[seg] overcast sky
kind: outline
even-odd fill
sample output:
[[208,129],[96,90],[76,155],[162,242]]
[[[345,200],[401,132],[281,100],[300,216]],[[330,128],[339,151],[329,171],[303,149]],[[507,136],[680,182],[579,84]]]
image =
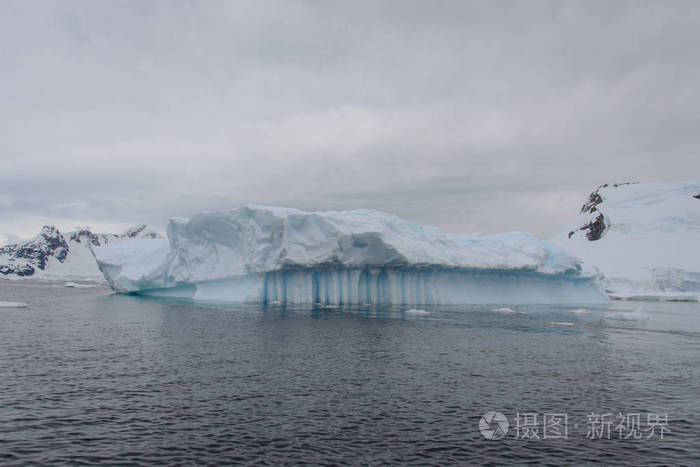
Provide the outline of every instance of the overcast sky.
[[577,213],[587,194],[601,183],[621,181],[661,181],[694,178],[700,174],[700,2],[546,1],[272,1],[2,1],[0,12],[0,242],[35,235],[45,222],[66,230],[85,224],[99,231],[117,230],[143,221],[163,230],[168,218],[255,203],[315,209],[375,208],[454,232],[485,233],[522,229],[546,238]]

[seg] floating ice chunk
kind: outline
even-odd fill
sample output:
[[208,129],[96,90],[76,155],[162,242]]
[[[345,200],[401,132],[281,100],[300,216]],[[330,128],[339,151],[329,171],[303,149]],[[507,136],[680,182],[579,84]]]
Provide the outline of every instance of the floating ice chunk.
[[609,293],[609,297],[614,300],[648,301],[655,302],[663,302],[667,301],[678,302],[700,302],[700,290],[696,292],[674,292],[648,291],[644,292],[621,292]]
[[580,309],[578,309],[570,311],[569,314],[576,315],[588,315],[592,313],[586,309],[582,308]]
[[553,321],[548,323],[548,324],[558,326],[569,326],[567,327],[575,326],[575,323],[571,322],[555,322]]
[[203,213],[188,219],[172,219],[168,227],[168,240],[151,239],[93,248],[99,267],[115,292],[175,296],[243,302],[321,303],[325,305],[385,304],[404,305],[522,303],[607,303],[607,298],[599,286],[596,272],[586,268],[576,259],[550,244],[525,233],[511,233],[483,237],[447,234],[435,228],[413,223],[388,214],[366,210],[309,213],[295,209],[250,206],[226,212]]
[[423,309],[409,309],[405,311],[406,314],[413,315],[420,315],[418,316],[427,315],[431,313]]
[[508,307],[502,307],[500,308],[495,308],[491,309],[491,312],[502,314],[513,314],[524,315],[525,313],[521,311],[518,311]]
[[92,288],[100,286],[97,284],[83,284],[72,282],[66,282],[63,287],[72,288]]
[[20,302],[4,301],[0,301],[0,308],[26,308],[30,305],[26,304],[28,303]]
[[645,321],[650,319],[648,313],[642,310],[636,310],[632,311],[622,311],[612,312],[605,315],[606,319],[622,321]]

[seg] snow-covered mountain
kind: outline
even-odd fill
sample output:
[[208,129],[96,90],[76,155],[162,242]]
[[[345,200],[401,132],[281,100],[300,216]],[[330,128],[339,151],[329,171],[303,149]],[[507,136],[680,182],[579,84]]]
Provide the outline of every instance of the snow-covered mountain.
[[15,279],[24,278],[94,280],[104,280],[103,276],[99,270],[90,248],[136,239],[154,239],[163,238],[160,234],[144,225],[138,225],[130,228],[119,234],[110,234],[94,233],[87,229],[81,229],[63,234],[54,226],[48,225],[43,227],[40,233],[31,240],[0,247],[0,277]]
[[93,248],[100,268],[114,291],[232,301],[343,304],[396,304],[557,303],[599,303],[607,300],[598,283],[596,271],[584,267],[579,260],[553,245],[525,233],[511,233],[481,237],[473,235],[455,235],[376,211],[367,210],[310,212],[289,208],[249,206],[229,211],[203,213],[190,218],[173,218],[168,225],[168,240],[144,240]]
[[612,296],[669,299],[696,299],[700,294],[700,180],[670,183],[633,183],[602,185],[591,194],[581,209],[579,215],[560,232],[550,240],[598,268],[604,275],[606,288]]

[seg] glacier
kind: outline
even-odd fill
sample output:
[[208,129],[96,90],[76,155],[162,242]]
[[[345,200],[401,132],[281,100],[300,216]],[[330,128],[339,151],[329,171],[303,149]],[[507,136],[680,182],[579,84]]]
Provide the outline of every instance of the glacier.
[[577,216],[550,240],[572,254],[597,267],[605,277],[603,281],[605,287],[611,298],[658,300],[684,300],[697,301],[700,297],[700,179],[667,183],[628,183],[603,185],[591,193]]
[[292,208],[246,206],[223,212],[204,212],[189,218],[172,218],[167,226],[167,239],[138,239],[126,243],[92,247],[98,266],[113,290],[119,293],[241,302],[323,304],[327,305],[374,304],[414,305],[516,303],[605,303],[607,299],[600,286],[598,273],[558,247],[525,233],[512,233],[484,236],[451,234],[388,214],[371,210],[308,212]]

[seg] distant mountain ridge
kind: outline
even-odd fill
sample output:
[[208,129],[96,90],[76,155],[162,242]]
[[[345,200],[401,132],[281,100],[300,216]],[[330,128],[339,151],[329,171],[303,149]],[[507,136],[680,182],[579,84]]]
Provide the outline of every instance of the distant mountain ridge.
[[53,225],[45,225],[38,235],[29,240],[0,247],[0,277],[15,279],[28,278],[94,280],[103,280],[103,276],[99,270],[90,249],[93,246],[102,246],[117,242],[128,241],[132,239],[147,239],[164,238],[159,233],[144,224],[140,224],[129,228],[120,234],[102,233],[95,233],[85,228],[63,234]]

